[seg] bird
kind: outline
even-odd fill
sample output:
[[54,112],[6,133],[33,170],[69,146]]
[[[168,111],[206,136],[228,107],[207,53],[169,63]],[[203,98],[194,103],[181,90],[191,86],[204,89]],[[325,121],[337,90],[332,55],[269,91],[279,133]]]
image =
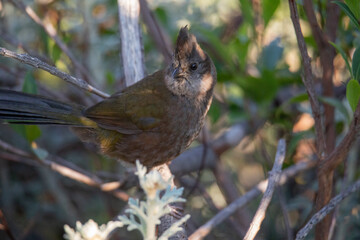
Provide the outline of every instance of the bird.
[[134,84],[89,107],[82,106],[77,104],[61,102],[41,96],[9,90],[0,89],[0,119],[3,123],[14,124],[41,125],[58,125],[69,126],[80,139],[84,142],[94,143],[103,154],[133,164],[138,160],[145,166],[150,168],[170,161],[183,152],[196,138],[203,127],[206,115],[210,107],[217,78],[215,65],[207,53],[200,47],[195,36],[190,33],[186,25],[180,29],[171,62],[165,68],[145,77]]

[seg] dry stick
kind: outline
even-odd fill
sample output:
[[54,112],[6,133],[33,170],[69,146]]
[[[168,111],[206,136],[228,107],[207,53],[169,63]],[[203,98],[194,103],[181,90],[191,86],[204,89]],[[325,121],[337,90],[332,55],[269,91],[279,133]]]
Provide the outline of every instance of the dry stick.
[[63,80],[71,84],[84,90],[97,95],[101,97],[105,98],[109,97],[109,95],[97,89],[89,84],[83,80],[78,78],[76,78],[66,73],[59,70],[55,67],[51,66],[47,63],[43,62],[37,58],[31,56],[27,54],[18,54],[4,48],[0,47],[0,55],[7,57],[12,58],[21,62],[27,64],[36,68],[38,68],[50,73],[51,74],[58,77]]
[[305,42],[301,29],[299,21],[299,17],[295,0],[289,0],[289,3],[291,19],[293,23],[296,35],[304,69],[304,75],[302,79],[309,97],[311,107],[315,122],[316,143],[317,147],[317,154],[319,158],[322,158],[325,148],[326,150],[324,132],[323,121],[318,100],[317,99],[314,88],[313,74],[311,68],[311,60],[308,54],[307,48]]
[[312,217],[304,227],[298,232],[296,236],[296,240],[304,239],[308,234],[311,229],[318,223],[328,214],[343,200],[351,194],[359,190],[360,190],[360,180],[359,180],[349,187],[342,193],[331,199],[331,201],[319,211],[314,215]]
[[119,24],[121,40],[121,55],[122,59],[126,85],[129,86],[140,80],[145,76],[145,72],[143,52],[143,48],[141,42],[141,35],[139,23],[139,17],[140,9],[139,0],[118,0],[119,20]]
[[[206,223],[196,230],[189,238],[189,240],[196,240],[201,239],[208,235],[213,228],[222,222],[234,213],[237,209],[242,207],[251,201],[259,195],[264,192],[268,184],[268,178],[256,185],[256,186],[218,213]],[[312,160],[313,161],[307,161],[301,162],[286,169],[282,173],[280,178],[279,185],[283,184],[289,179],[296,175],[300,172],[311,168],[316,165],[316,161]]]
[[279,139],[278,146],[275,159],[274,165],[271,171],[269,172],[268,185],[263,197],[261,200],[258,210],[257,210],[249,229],[247,233],[244,238],[246,240],[253,240],[260,229],[261,224],[265,216],[267,208],[269,205],[274,191],[280,178],[282,166],[285,158],[286,148],[286,144],[284,139]]
[[77,61],[75,57],[72,53],[71,51],[66,45],[58,36],[56,30],[50,23],[46,23],[46,22],[40,19],[40,18],[34,11],[30,6],[26,6],[23,2],[15,0],[10,0],[14,5],[26,14],[36,23],[42,27],[45,31],[56,43],[59,47],[69,58],[77,69],[85,76],[88,81],[93,83],[92,77],[90,76],[89,72],[81,63]]
[[48,157],[57,161],[57,162],[50,160],[46,159],[40,160],[35,156],[22,150],[8,144],[0,140],[0,147],[6,151],[12,152],[10,153],[4,152],[1,153],[3,159],[19,162],[30,165],[37,166],[41,165],[46,167],[64,176],[74,180],[99,189],[105,192],[109,192],[113,195],[122,200],[126,201],[130,198],[125,192],[118,190],[114,190],[114,188],[109,188],[109,184],[114,185],[114,183],[105,183],[99,178],[95,175],[87,172],[60,158],[55,156]]

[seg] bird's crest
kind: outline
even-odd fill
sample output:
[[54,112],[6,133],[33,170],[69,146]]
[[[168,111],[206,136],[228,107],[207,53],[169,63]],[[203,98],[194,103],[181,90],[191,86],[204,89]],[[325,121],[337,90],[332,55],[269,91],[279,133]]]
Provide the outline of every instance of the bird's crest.
[[192,55],[196,50],[201,57],[201,55],[205,56],[204,52],[203,51],[198,44],[197,41],[196,37],[192,34],[190,34],[187,26],[185,26],[180,29],[176,44],[175,55],[176,57],[180,59],[188,57]]

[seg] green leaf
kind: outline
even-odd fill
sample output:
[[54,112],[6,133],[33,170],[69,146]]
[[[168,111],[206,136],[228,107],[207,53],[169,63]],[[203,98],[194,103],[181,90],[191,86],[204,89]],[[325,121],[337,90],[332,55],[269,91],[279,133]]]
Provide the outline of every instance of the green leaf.
[[278,88],[278,84],[277,79],[273,71],[264,70],[262,73],[261,77],[256,77],[250,76],[243,78],[238,78],[237,80],[239,85],[243,90],[244,94],[246,95],[254,100],[259,103],[269,101],[273,99],[276,94]]
[[360,95],[360,87],[359,82],[354,79],[352,79],[347,83],[346,92],[346,96],[349,103],[353,111],[355,111],[356,108],[359,101]]
[[162,7],[159,7],[155,9],[154,12],[157,18],[158,19],[159,19],[161,23],[165,24],[168,23],[168,18],[166,10]]
[[218,121],[222,114],[220,113],[222,113],[221,109],[221,105],[216,101],[213,101],[213,102],[209,110],[208,115],[208,117],[209,115],[212,123],[216,123]]
[[37,93],[37,88],[36,81],[31,72],[29,71],[28,71],[25,76],[24,84],[23,85],[22,91],[26,93],[35,94]]
[[334,3],[338,5],[345,13],[350,19],[353,24],[360,30],[360,26],[358,21],[356,17],[352,11],[347,4],[344,3],[339,1],[334,1]]
[[360,81],[360,48],[357,48],[354,53],[353,55],[352,62],[352,74],[353,78],[359,81]]
[[309,99],[308,96],[308,94],[307,93],[303,93],[301,94],[300,94],[296,96],[293,97],[287,101],[290,104],[294,103],[298,103],[306,101]]
[[41,131],[39,127],[34,125],[18,125],[12,124],[11,127],[17,132],[21,135],[29,142],[31,142],[35,140],[41,136]]
[[328,104],[332,106],[340,112],[342,113],[348,123],[350,121],[350,117],[346,108],[341,101],[338,100],[334,98],[326,97],[319,97],[319,100],[323,102],[324,103]]
[[247,0],[240,0],[240,2],[242,14],[244,17],[244,22],[249,23],[253,28],[254,26],[253,10],[252,8],[251,1]]
[[358,0],[345,0],[345,2],[349,7],[352,11],[356,18],[359,19],[360,17],[360,1]]
[[55,62],[59,60],[61,55],[62,51],[58,45],[56,44],[54,44],[52,48],[52,58],[53,62]]
[[265,27],[266,27],[269,22],[274,14],[280,3],[280,0],[263,0],[263,16]]
[[351,67],[350,66],[349,61],[347,56],[341,47],[334,43],[330,41],[329,42],[341,55],[345,62],[349,72],[350,72],[352,78],[354,78]]
[[116,80],[115,79],[114,74],[111,72],[107,71],[105,77],[106,77],[106,81],[107,85],[111,85],[110,86],[114,84]]
[[41,131],[39,127],[34,125],[26,125],[25,127],[26,135],[26,139],[30,142],[31,142],[35,140],[41,136]]

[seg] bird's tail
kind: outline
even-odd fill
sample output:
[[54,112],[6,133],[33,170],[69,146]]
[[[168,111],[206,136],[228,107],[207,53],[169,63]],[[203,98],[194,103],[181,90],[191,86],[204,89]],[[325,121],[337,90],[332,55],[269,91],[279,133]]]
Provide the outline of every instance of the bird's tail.
[[10,123],[34,125],[45,124],[65,125],[76,126],[86,126],[86,122],[91,121],[82,116],[83,107],[63,103],[39,96],[8,90],[0,90],[0,119]]

